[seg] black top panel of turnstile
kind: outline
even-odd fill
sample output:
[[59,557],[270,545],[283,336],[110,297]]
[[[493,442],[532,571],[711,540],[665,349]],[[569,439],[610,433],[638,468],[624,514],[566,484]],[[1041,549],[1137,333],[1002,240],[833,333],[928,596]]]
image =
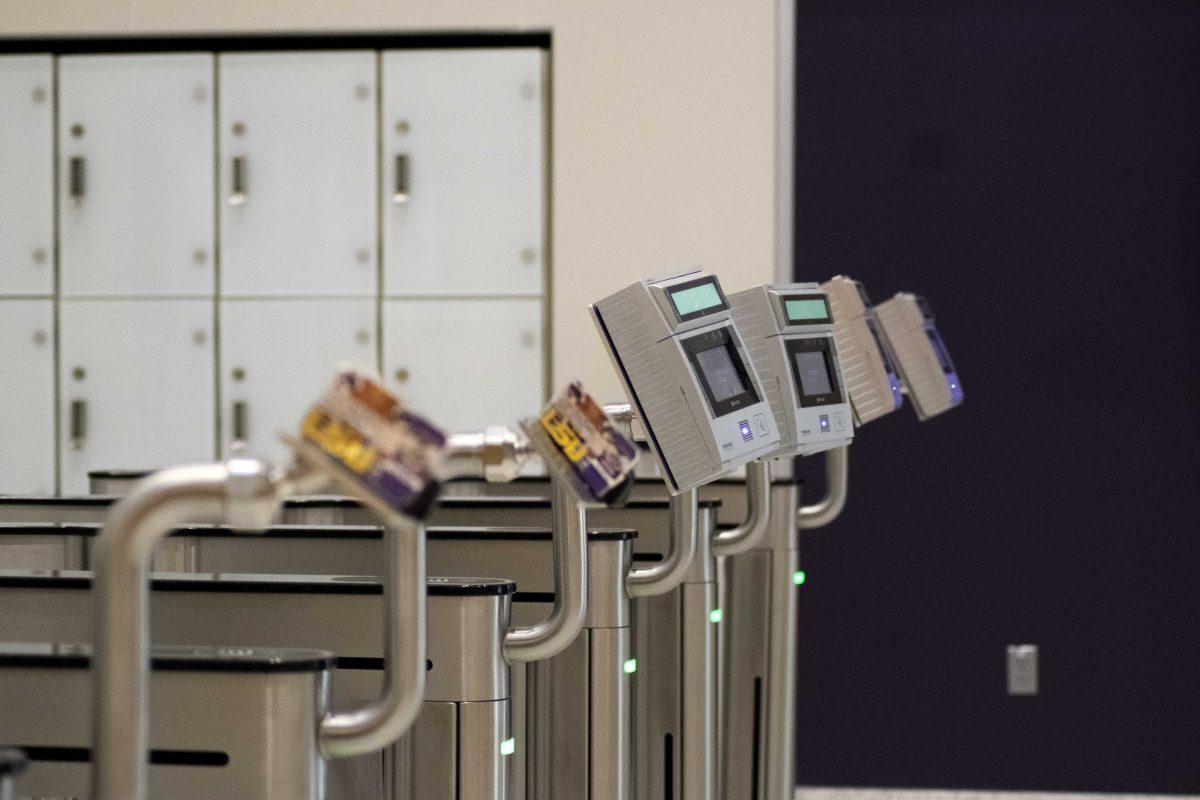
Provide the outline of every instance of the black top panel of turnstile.
[[[516,496],[496,495],[483,496],[440,497],[434,502],[437,506],[449,508],[475,508],[491,506],[509,508],[550,508],[549,496]],[[66,497],[9,495],[0,497],[0,505],[35,505],[81,507],[98,507],[111,505],[121,498],[115,496],[85,495]],[[352,498],[332,496],[315,496],[289,499],[284,504],[285,509],[344,508],[357,509],[362,505]],[[668,498],[632,498],[621,506],[625,508],[668,508]],[[699,508],[718,508],[722,503],[717,498],[698,498]],[[789,483],[785,480],[771,483]]]
[[[323,650],[306,649],[243,647],[208,647],[165,645],[154,645],[150,650],[152,669],[164,671],[221,672],[308,672],[330,669],[337,663],[334,654]],[[0,642],[0,667],[87,669],[90,664],[92,649],[89,645],[54,643],[16,643]]]
[[121,498],[115,496],[85,495],[60,497],[41,495],[0,495],[0,505],[36,505],[59,506],[109,506]]
[[[174,529],[169,535],[179,537],[251,537],[257,539],[285,539],[290,538],[323,539],[381,539],[383,528],[364,525],[276,525],[262,531],[247,532],[226,526],[204,525],[187,525]],[[546,528],[513,526],[493,527],[465,526],[440,526],[427,529],[427,538],[438,540],[546,541],[552,540],[552,531]],[[61,523],[0,523],[0,535],[27,536],[41,535],[94,537],[103,529],[103,524]],[[638,533],[631,529],[609,528],[589,529],[588,538],[592,541],[614,541],[635,539]]]
[[[499,541],[550,541],[553,537],[552,529],[533,527],[489,527],[467,526],[439,526],[426,529],[427,538],[433,540],[476,540]],[[637,539],[637,532],[632,529],[610,528],[596,528],[587,530],[588,541],[617,541]]]
[[516,594],[516,584],[512,581],[501,579],[466,577],[429,577],[428,582],[428,594],[432,596],[499,596]]
[[[382,584],[379,578],[368,576],[329,576],[269,574],[199,573],[156,572],[151,574],[151,590],[163,592],[261,593],[363,595],[382,595]],[[0,569],[0,588],[76,590],[91,590],[92,572],[79,570],[32,570]],[[513,594],[516,590],[515,582],[499,579],[464,577],[430,577],[427,594],[431,596],[488,596]]]
[[[509,483],[540,486],[549,484],[551,478],[541,475],[520,475]],[[744,485],[746,481],[744,477],[734,476],[724,476],[716,479],[705,485],[720,484],[727,484]],[[644,477],[638,477],[635,482],[639,485],[645,485],[665,486],[665,482],[662,478]],[[470,476],[452,478],[446,483],[475,483],[486,485],[486,481],[479,478]],[[803,483],[799,478],[772,477],[771,481],[772,485],[786,485]]]
[[61,523],[0,523],[0,536],[10,535],[15,536],[53,535],[60,536],[81,536],[90,537],[96,535],[102,526],[96,525]]
[[[531,508],[546,509],[550,508],[551,502],[548,496],[494,495],[496,496],[470,496],[440,497],[434,505],[444,508]],[[633,498],[616,508],[647,509],[659,509],[666,510],[668,506],[668,498]],[[698,508],[718,508],[721,504],[721,500],[714,498],[698,498]]]
[[14,775],[20,773],[27,765],[28,759],[23,751],[13,748],[0,748],[0,775]]

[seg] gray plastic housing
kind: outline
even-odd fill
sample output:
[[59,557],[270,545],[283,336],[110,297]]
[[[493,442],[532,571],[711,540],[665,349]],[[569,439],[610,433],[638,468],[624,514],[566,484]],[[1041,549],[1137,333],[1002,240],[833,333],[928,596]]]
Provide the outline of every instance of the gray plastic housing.
[[[729,296],[733,320],[745,339],[746,349],[761,380],[779,427],[781,442],[775,457],[807,456],[852,443],[854,432],[852,413],[836,346],[826,293],[815,283],[788,283],[757,286]],[[815,395],[805,387],[797,354],[816,360],[818,370],[824,368],[830,391]],[[797,318],[788,314],[789,303],[805,303],[812,307],[819,300],[826,310],[824,318]]]
[[899,293],[887,301],[876,306],[875,313],[894,355],[901,379],[919,419],[923,421],[946,411],[962,403],[964,398],[961,382],[938,330],[930,306],[922,297],[909,293]]
[[900,379],[864,288],[861,283],[840,274],[820,285],[827,294],[834,320],[833,331],[856,425],[860,426],[894,411],[903,404]]
[[[646,431],[646,438],[672,494],[703,485],[757,458],[770,456],[779,446],[780,437],[774,416],[729,310],[728,303],[714,274],[698,270],[658,279],[642,279],[588,307],[624,389]],[[725,340],[729,368],[736,368],[746,392],[717,401],[707,378],[703,382],[695,351],[707,342]],[[683,314],[672,298],[692,287],[702,286],[716,302],[710,307]],[[702,351],[719,351],[720,345]]]

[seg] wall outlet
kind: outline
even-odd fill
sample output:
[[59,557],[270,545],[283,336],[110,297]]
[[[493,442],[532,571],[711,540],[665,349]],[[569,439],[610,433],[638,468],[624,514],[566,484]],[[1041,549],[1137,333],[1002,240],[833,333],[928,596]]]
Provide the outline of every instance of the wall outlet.
[[1031,644],[1009,645],[1007,649],[1007,687],[1009,696],[1034,696],[1038,694],[1039,686],[1038,661],[1038,646]]

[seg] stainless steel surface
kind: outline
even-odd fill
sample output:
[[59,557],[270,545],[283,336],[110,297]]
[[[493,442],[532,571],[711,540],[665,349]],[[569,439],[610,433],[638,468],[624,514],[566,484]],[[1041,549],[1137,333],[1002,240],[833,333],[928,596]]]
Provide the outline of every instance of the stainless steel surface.
[[421,800],[425,798],[454,798],[459,767],[458,756],[458,716],[456,703],[427,701],[411,730],[386,753],[384,771],[386,800]]
[[553,658],[531,665],[532,707],[534,714],[536,735],[532,737],[535,747],[530,760],[531,785],[530,800],[554,800],[565,797],[584,799],[589,797],[590,706],[590,631],[585,631],[565,650]]
[[789,800],[794,788],[796,641],[799,587],[793,580],[800,563],[795,518],[799,491],[795,484],[777,483],[770,488],[773,496],[770,530],[764,547],[727,560],[724,565],[723,608],[725,613],[720,632],[720,716],[721,800]]
[[631,601],[625,589],[625,581],[631,562],[632,540],[598,540],[589,542],[589,599],[586,619],[584,624],[586,629],[607,628],[627,628],[631,623]]
[[681,583],[695,560],[699,544],[699,535],[697,525],[697,494],[694,488],[670,497],[670,548],[661,561],[649,566],[632,568],[626,580],[626,589],[630,596],[635,598],[662,594],[675,588]]
[[94,727],[94,794],[98,800],[140,800],[146,796],[148,609],[147,573],[150,556],[157,542],[176,526],[188,520],[219,521],[224,510],[224,495],[231,473],[224,464],[179,467],[149,476],[132,495],[114,506],[109,521],[94,550],[96,603],[93,711]]
[[491,426],[482,432],[454,433],[449,436],[445,453],[446,474],[450,477],[479,477],[491,482],[507,482],[517,478],[525,464],[533,455],[533,450],[524,436],[511,428],[500,426]]
[[510,705],[508,700],[488,702],[464,702],[458,704],[459,744],[459,757],[460,763],[458,793],[451,796],[456,800],[508,800],[510,793],[509,765],[513,759],[519,757],[519,750],[509,753],[501,748],[511,738]]
[[[148,768],[150,796],[178,800],[211,800],[216,797],[243,800],[320,800],[323,777],[323,761],[313,758],[317,720],[325,711],[326,672],[321,671],[286,673],[237,673],[198,671],[154,671],[150,683],[151,714],[149,742],[157,750],[228,755],[228,762],[222,765],[154,764]],[[92,687],[87,669],[81,668],[0,668],[0,736],[47,747],[86,748],[92,744],[91,717],[78,711],[90,706]],[[80,798],[97,796],[89,790],[92,769],[88,763],[36,760],[20,778],[21,797],[41,798]]]
[[717,707],[717,680],[716,622],[709,616],[716,610],[717,587],[715,582],[686,583],[681,588],[680,707],[680,762],[679,783],[681,800],[712,800],[716,798],[718,761],[716,717]]
[[424,697],[426,672],[426,596],[425,533],[423,524],[395,516],[385,533],[387,545],[384,574],[383,631],[384,653],[384,689],[381,695],[366,707],[343,713],[330,714],[320,721],[319,742],[323,755],[332,758],[345,757],[380,750],[395,741],[414,722]]
[[680,642],[681,608],[681,592],[677,590],[668,594],[644,598],[634,603],[635,650],[640,665],[633,684],[633,726],[634,796],[641,800],[685,800],[679,792],[679,776],[681,652]]
[[825,452],[825,473],[826,479],[825,496],[817,503],[799,507],[797,514],[797,524],[800,529],[814,529],[824,527],[832,523],[843,511],[847,499],[848,487],[848,448],[842,447]]
[[590,660],[588,666],[590,682],[588,770],[590,778],[588,799],[593,800],[627,800],[632,797],[632,675],[626,672],[625,666],[632,657],[630,628],[600,628],[589,631]]
[[760,545],[768,530],[770,507],[770,462],[766,460],[758,460],[746,464],[746,489],[748,513],[745,521],[735,528],[717,533],[712,542],[713,555],[720,557],[730,556],[746,552]]
[[438,632],[430,639],[428,657],[430,666],[424,699],[455,702],[466,701],[479,702],[510,698],[509,666],[503,657],[503,635],[511,626],[511,595],[491,595],[462,597],[433,595],[428,600],[428,630]]
[[544,621],[532,626],[512,628],[505,634],[503,652],[508,662],[527,662],[548,658],[568,648],[582,629],[588,605],[588,549],[585,507],[564,479],[554,478],[552,503],[555,599],[552,611]]
[[[606,587],[591,594],[587,627],[570,647],[553,658],[530,665],[532,691],[529,703],[529,784],[531,800],[551,800],[566,797],[600,800],[627,800],[632,790],[631,739],[632,735],[631,692],[635,666],[633,659],[630,601],[622,588],[629,561],[629,541],[594,541],[589,544],[593,557],[589,565],[592,587]],[[514,720],[521,708],[514,704]]]
[[639,598],[634,604],[634,644],[639,667],[633,685],[635,797],[651,800],[709,800],[716,797],[717,763],[717,628],[717,592],[715,562],[709,546],[716,520],[713,508],[701,515],[698,552],[682,583],[675,591],[658,597]]
[[[224,521],[248,531],[268,526],[283,500],[295,487],[312,483],[313,477],[300,473],[271,475],[263,462],[238,457],[221,464],[172,468],[149,476],[114,507],[94,551],[96,591],[94,689],[95,776],[94,790],[97,800],[137,800],[145,796],[147,659],[149,633],[147,571],[154,545],[184,521]],[[322,753],[344,756],[376,750],[395,739],[413,719],[422,696],[425,677],[424,640],[425,602],[424,533],[420,525],[408,525],[394,514],[385,518],[397,541],[387,552],[392,560],[385,569],[384,651],[389,657],[381,697],[362,710],[331,715],[321,722],[320,739]],[[397,630],[407,614],[412,614],[403,632]]]

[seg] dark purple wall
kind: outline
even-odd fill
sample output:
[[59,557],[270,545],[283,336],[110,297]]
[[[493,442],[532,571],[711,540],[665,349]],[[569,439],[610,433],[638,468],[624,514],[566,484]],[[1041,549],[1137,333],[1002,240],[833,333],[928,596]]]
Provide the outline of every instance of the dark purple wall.
[[[797,263],[800,280],[846,273],[863,280],[877,302],[902,289],[923,291],[931,300],[966,389],[966,406],[923,425],[908,408],[861,430],[852,450],[851,505],[834,527],[804,537],[798,774],[801,784],[1105,791],[1200,792],[1200,191],[1200,2],[915,2],[886,4],[835,0],[798,5]],[[1005,690],[1005,647],[1012,642],[1040,645],[1042,691],[1036,698],[1009,698]]]

